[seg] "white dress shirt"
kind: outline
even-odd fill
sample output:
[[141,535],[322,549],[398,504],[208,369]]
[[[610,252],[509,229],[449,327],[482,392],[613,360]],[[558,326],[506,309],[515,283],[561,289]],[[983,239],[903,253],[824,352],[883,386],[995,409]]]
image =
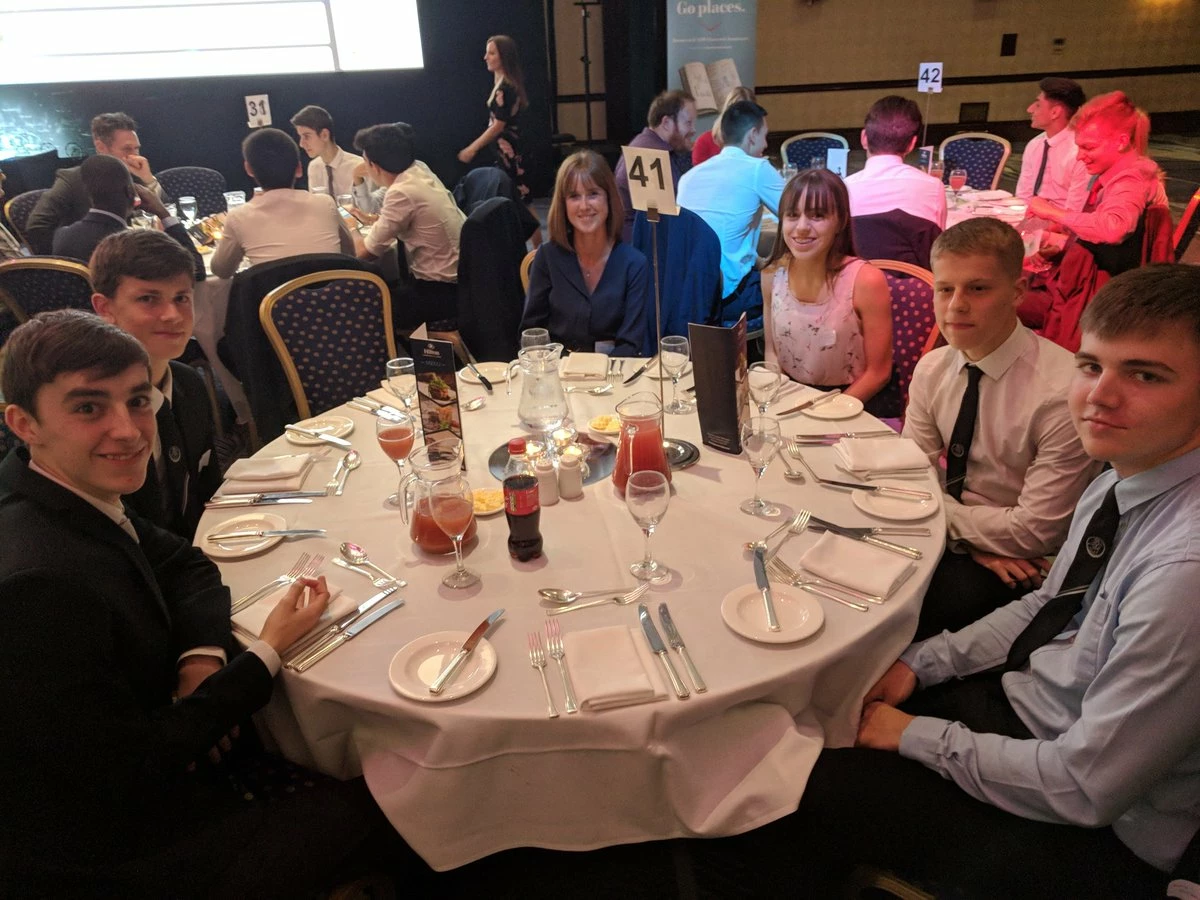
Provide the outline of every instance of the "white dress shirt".
[[[307,171],[309,190],[313,192],[326,192],[335,197],[340,194],[351,194],[355,168],[363,162],[362,157],[338,148],[332,162],[326,163],[320,155],[310,161]],[[333,185],[331,191],[326,166],[333,170]]]
[[727,146],[716,156],[686,172],[679,180],[677,198],[679,205],[699,215],[716,233],[721,243],[722,255],[723,296],[729,296],[756,263],[763,207],[776,214],[784,185],[783,179],[766,158],[751,157],[738,146]]
[[300,254],[317,253],[343,253],[351,256],[355,254],[354,243],[331,196],[293,189],[272,189],[264,192],[249,203],[236,207],[227,214],[222,237],[212,257],[211,270],[217,277],[228,278],[234,275],[244,256],[253,265]]
[[403,243],[410,271],[418,280],[438,282],[456,282],[461,229],[466,217],[457,205],[452,195],[425,163],[416,160],[388,187],[377,219],[364,239],[366,247],[375,256],[381,256],[396,239]]
[[845,182],[849,195],[851,216],[872,215],[897,209],[932,222],[942,229],[946,227],[947,210],[944,185],[938,179],[904,162],[900,156],[891,154],[869,155],[862,170],[846,177]]
[[1037,195],[1069,211],[1081,211],[1088,195],[1090,176],[1082,162],[1078,160],[1074,129],[1065,128],[1053,137],[1048,137],[1044,131],[1031,140],[1025,148],[1015,196],[1027,201],[1034,196],[1034,188],[1041,165],[1044,148],[1050,148],[1041,185]]
[[[1065,396],[1076,367],[1072,353],[1019,325],[1000,347],[975,364],[985,375],[980,381],[978,418],[967,461],[966,480],[960,501],[943,494],[949,537],[984,551],[1015,558],[1031,559],[1053,553],[1061,546],[1078,499],[1101,466],[1086,455],[1070,417]],[[950,440],[967,383],[965,355],[949,346],[934,350],[919,361],[913,375],[903,434],[917,442],[936,467]]]

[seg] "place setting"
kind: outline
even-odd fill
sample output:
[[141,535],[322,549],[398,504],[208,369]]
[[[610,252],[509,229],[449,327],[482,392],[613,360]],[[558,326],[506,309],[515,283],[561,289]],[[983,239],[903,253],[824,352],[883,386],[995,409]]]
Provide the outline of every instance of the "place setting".
[[473,693],[489,682],[496,670],[499,660],[494,647],[484,636],[504,614],[505,609],[497,609],[486,617],[472,632],[442,631],[424,635],[404,645],[393,657],[388,668],[388,680],[395,691],[402,696],[418,702],[437,703],[455,700]]

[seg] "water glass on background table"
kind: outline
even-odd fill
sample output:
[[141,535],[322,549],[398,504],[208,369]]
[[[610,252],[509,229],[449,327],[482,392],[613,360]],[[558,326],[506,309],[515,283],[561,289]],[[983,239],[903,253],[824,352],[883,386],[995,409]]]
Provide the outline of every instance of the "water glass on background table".
[[643,559],[630,565],[630,571],[639,580],[657,582],[666,580],[670,576],[667,567],[653,559],[651,551],[651,538],[654,531],[665,515],[670,502],[670,486],[666,478],[660,471],[643,470],[631,473],[625,487],[625,500],[627,509],[645,536],[645,549]]
[[749,367],[747,374],[747,380],[751,398],[758,408],[760,415],[766,415],[769,404],[776,399],[782,384],[782,376],[780,368],[777,364],[768,362],[756,362]]
[[413,417],[406,413],[398,412],[395,416],[386,418],[381,416],[375,417],[377,441],[385,454],[398,465],[400,481],[397,491],[389,496],[386,502],[391,508],[401,508],[404,504],[403,487],[405,461],[412,449],[415,435],[415,423]]
[[401,357],[390,360],[386,363],[386,383],[389,391],[399,399],[405,409],[411,409],[417,395],[417,382],[415,376],[415,365],[412,358]]
[[480,582],[480,576],[464,566],[462,554],[462,540],[474,518],[474,503],[472,490],[466,479],[459,476],[434,483],[430,486],[432,515],[437,526],[453,541],[456,564],[456,569],[441,580],[444,586],[455,589],[467,588]]
[[192,196],[182,196],[178,198],[179,212],[185,223],[190,227],[195,221],[198,209],[196,198]]
[[741,426],[741,444],[755,475],[755,493],[753,498],[743,501],[739,506],[740,510],[749,515],[770,518],[780,515],[781,509],[760,498],[759,489],[761,478],[778,451],[782,438],[779,421],[768,417],[752,417]]
[[660,365],[663,372],[671,378],[673,389],[672,401],[664,408],[664,412],[671,414],[688,414],[693,409],[690,403],[678,397],[678,381],[688,363],[690,352],[688,339],[681,336],[666,336],[660,340]]

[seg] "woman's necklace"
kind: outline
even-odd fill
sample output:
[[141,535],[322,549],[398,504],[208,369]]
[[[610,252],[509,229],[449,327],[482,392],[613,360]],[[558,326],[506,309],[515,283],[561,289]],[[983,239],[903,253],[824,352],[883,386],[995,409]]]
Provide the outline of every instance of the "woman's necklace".
[[606,246],[601,256],[596,260],[590,263],[585,263],[583,257],[579,256],[580,267],[585,279],[591,280],[594,272],[597,274],[603,271],[604,266],[611,252],[611,246]]

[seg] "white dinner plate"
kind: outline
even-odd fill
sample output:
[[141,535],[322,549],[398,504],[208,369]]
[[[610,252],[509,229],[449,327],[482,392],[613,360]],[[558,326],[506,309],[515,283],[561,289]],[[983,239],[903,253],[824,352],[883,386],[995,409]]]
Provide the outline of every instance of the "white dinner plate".
[[767,629],[765,609],[761,593],[756,585],[746,584],[728,593],[721,603],[721,614],[727,626],[736,633],[751,640],[768,643],[790,643],[800,641],[812,636],[820,629],[824,621],[824,612],[816,598],[796,588],[772,584],[772,599],[781,630],[773,633]]
[[[477,362],[476,367],[482,375],[494,384],[507,382],[509,368],[508,364],[497,362]],[[460,379],[471,384],[481,384],[480,380],[470,368],[464,367],[457,373]]]
[[[308,419],[294,424],[299,427],[335,437],[344,437],[354,431],[354,422],[350,418],[336,415],[326,415]],[[288,431],[284,433],[288,441],[296,445],[310,446],[325,443],[319,439]]]
[[843,394],[832,399],[801,411],[804,415],[814,418],[828,420],[846,419],[856,416],[862,412],[864,408],[862,401],[854,397]]
[[233,531],[248,530],[268,530],[283,529],[287,527],[286,521],[281,516],[268,513],[251,513],[227,520],[207,530],[197,543],[201,550],[211,558],[220,559],[236,559],[254,555],[275,546],[283,540],[283,536],[274,536],[253,540],[232,540],[226,543],[208,541],[208,535]]
[[[881,495],[875,492],[855,490],[851,492],[851,500],[858,509],[878,518],[894,521],[915,521],[927,518],[937,512],[939,506],[938,489],[929,490],[933,495],[931,500],[903,499],[893,496]],[[911,481],[895,480],[891,481],[875,480],[870,483],[875,486],[922,490],[927,489],[924,485]]]
[[486,639],[482,639],[441,693],[436,695],[431,694],[428,688],[470,635],[468,631],[442,631],[420,637],[403,646],[393,657],[389,666],[388,675],[392,687],[402,696],[421,702],[445,702],[471,694],[488,682],[496,670],[497,656],[494,648]]
[[[657,359],[654,364],[647,369],[645,375],[650,378],[662,380],[669,380],[671,376],[663,371]],[[689,359],[679,377],[681,378],[689,374],[693,371],[693,363]]]

